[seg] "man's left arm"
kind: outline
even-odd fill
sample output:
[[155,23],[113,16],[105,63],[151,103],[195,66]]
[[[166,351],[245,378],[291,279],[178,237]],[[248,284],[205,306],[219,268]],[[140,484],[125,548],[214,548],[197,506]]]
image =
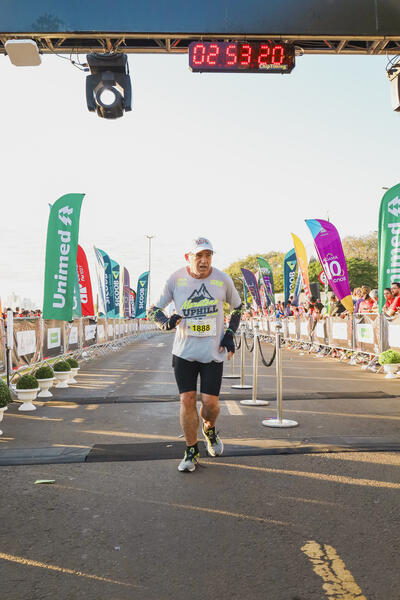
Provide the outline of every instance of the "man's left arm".
[[239,326],[242,312],[242,305],[240,297],[231,279],[229,281],[226,300],[234,308],[231,314],[229,323],[220,344],[220,352],[225,348],[228,350],[228,358],[229,360],[235,351],[235,345],[233,337]]

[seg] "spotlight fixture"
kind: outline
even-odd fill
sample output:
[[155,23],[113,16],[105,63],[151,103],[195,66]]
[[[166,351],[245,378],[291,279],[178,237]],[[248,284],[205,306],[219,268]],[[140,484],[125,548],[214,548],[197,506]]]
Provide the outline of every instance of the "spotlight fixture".
[[92,112],[96,111],[99,117],[109,119],[113,119],[122,117],[124,111],[131,111],[131,98],[132,94],[127,55],[122,53],[92,53],[87,55],[87,62],[91,72],[86,79],[86,97],[88,110]]

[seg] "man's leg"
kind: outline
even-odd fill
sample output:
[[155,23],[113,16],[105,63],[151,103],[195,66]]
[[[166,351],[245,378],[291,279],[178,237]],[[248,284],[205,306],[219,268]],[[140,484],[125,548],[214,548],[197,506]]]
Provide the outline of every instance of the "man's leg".
[[197,391],[190,391],[180,394],[180,399],[181,403],[180,408],[180,421],[186,442],[187,447],[197,445],[198,434],[199,420],[196,404]]
[[207,430],[215,426],[219,413],[220,413],[219,396],[215,396],[203,393],[202,392],[201,397],[202,407],[201,405],[200,414],[203,420],[204,425],[204,429]]

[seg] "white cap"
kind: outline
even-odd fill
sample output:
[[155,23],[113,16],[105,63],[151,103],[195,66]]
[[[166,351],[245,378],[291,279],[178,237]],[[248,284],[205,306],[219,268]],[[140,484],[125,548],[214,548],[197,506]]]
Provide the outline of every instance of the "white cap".
[[191,253],[196,254],[204,250],[208,250],[214,253],[213,247],[210,241],[207,239],[203,237],[199,237],[194,240],[192,245],[188,252]]

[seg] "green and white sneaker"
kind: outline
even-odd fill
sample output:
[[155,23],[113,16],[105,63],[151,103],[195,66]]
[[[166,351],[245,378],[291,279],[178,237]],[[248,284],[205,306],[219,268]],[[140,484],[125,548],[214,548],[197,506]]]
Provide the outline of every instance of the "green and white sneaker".
[[198,460],[200,456],[199,452],[193,447],[190,447],[185,450],[184,456],[178,467],[178,471],[183,472],[193,472],[198,464]]
[[202,428],[203,435],[206,441],[206,447],[207,451],[210,456],[214,457],[222,455],[224,447],[222,440],[219,437],[216,431],[215,426],[205,431],[204,424]]

